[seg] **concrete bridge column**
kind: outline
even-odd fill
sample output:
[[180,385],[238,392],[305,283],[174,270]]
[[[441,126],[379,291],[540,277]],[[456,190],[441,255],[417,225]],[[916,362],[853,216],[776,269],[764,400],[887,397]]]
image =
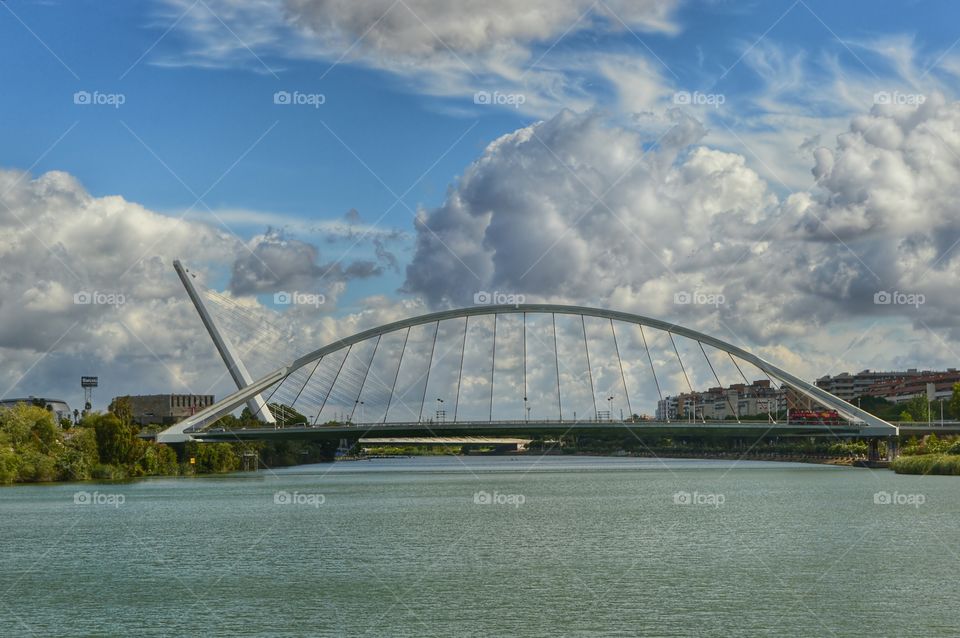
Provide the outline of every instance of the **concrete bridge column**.
[[889,437],[887,440],[887,460],[892,461],[899,457],[899,441],[897,437]]

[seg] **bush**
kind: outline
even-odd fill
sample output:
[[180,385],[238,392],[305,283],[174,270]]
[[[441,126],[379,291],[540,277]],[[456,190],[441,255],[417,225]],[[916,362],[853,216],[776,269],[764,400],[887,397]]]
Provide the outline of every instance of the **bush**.
[[901,457],[891,462],[891,467],[897,474],[918,474],[923,475],[930,474],[959,476],[960,472],[960,455],[927,454]]

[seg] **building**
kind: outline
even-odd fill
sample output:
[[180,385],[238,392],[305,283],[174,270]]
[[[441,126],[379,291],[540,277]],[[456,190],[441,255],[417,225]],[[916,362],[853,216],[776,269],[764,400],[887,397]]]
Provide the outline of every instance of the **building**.
[[134,422],[141,425],[156,424],[173,424],[185,418],[214,403],[214,395],[170,394],[157,394],[120,397],[115,397],[114,402],[119,398],[127,398],[130,403]]
[[948,400],[952,397],[954,384],[960,383],[960,372],[952,368],[944,372],[924,372],[913,376],[877,383],[871,386],[864,392],[864,396],[870,396],[883,398],[894,403],[903,403],[920,396],[927,397],[927,384],[933,384],[934,388],[933,400]]
[[66,402],[58,399],[52,399],[32,396],[27,398],[17,398],[0,400],[0,408],[5,408],[13,407],[20,403],[42,407],[54,414],[58,423],[64,419],[73,420],[73,416],[71,410]]
[[913,368],[903,371],[878,372],[865,370],[855,374],[845,373],[833,376],[828,375],[817,379],[816,385],[842,399],[854,403],[857,397],[870,396],[883,398],[898,403],[907,401],[917,396],[926,395],[926,383],[934,383],[936,387],[936,399],[947,398],[952,394],[952,384],[960,381],[960,372],[953,368],[944,371],[922,371]]
[[898,372],[894,371],[884,372],[865,370],[855,374],[845,372],[834,376],[826,375],[816,380],[815,385],[846,401],[850,402],[857,397],[866,395],[866,390],[875,384],[904,378],[910,375],[919,374],[915,368],[904,372]]
[[786,389],[773,387],[769,380],[757,380],[748,385],[744,383],[734,384],[726,388],[716,387],[703,391],[695,391],[666,397],[658,402],[656,417],[661,420],[722,420],[727,418],[751,416],[762,414],[775,415],[779,412],[784,412],[788,406]]

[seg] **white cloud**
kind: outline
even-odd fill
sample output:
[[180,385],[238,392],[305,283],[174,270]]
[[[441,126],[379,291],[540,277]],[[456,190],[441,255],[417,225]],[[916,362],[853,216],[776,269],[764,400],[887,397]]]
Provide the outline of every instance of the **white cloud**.
[[507,1],[452,3],[436,0],[337,2],[325,0],[212,0],[197,5],[189,0],[167,0],[166,21],[178,23],[176,35],[186,34],[186,43],[176,50],[152,56],[152,63],[171,66],[194,65],[209,68],[241,65],[262,73],[278,73],[274,59],[320,59],[330,64],[358,64],[401,75],[410,89],[426,95],[450,97],[472,103],[475,92],[484,91],[524,96],[520,108],[527,113],[551,115],[563,107],[585,109],[596,103],[598,83],[628,87],[627,80],[634,80],[653,90],[648,94],[631,89],[627,98],[631,103],[648,102],[663,91],[657,70],[651,72],[642,61],[624,55],[598,56],[564,48],[560,40],[588,31],[601,37],[625,32],[674,34],[679,30],[672,17],[678,2],[654,0],[633,1],[541,0],[519,4]]
[[[834,148],[816,150],[818,183],[808,178],[808,189],[783,199],[737,154],[695,145],[703,134],[683,120],[691,132],[645,153],[647,138],[595,115],[564,114],[497,139],[465,172],[442,206],[420,214],[417,251],[407,271],[407,289],[436,303],[467,304],[476,289],[525,293],[528,299],[563,300],[621,308],[669,318],[718,334],[733,330],[741,340],[767,348],[780,344],[806,354],[804,370],[816,374],[833,351],[823,345],[864,332],[873,322],[894,323],[884,334],[913,332],[930,340],[927,328],[954,327],[950,320],[960,309],[960,258],[953,245],[960,239],[960,225],[954,211],[960,180],[960,105],[934,95],[919,109],[877,106],[867,115],[855,117]],[[911,359],[912,349],[872,337],[848,358],[878,362]],[[673,304],[676,291],[720,291],[727,301],[717,309]],[[874,305],[874,293],[885,290],[924,294],[924,305]],[[836,337],[823,337],[827,325]]]
[[[193,270],[207,274],[213,288],[227,276],[222,267],[234,263],[234,271],[251,276],[243,279],[248,285],[316,283],[324,266],[315,263],[316,250],[307,244],[271,233],[256,237],[246,246],[234,237],[202,223],[171,218],[116,196],[94,197],[71,175],[55,171],[33,178],[23,172],[0,170],[0,358],[0,395],[7,397],[31,395],[62,396],[79,408],[77,376],[93,374],[102,376],[96,405],[105,405],[113,395],[172,391],[221,394],[231,389],[222,364],[172,268],[172,260],[182,257]],[[365,312],[338,322],[331,319],[329,309],[297,308],[281,317],[252,298],[232,298],[229,293],[218,293],[247,314],[246,333],[235,333],[240,351],[256,353],[251,367],[266,372],[259,364],[280,353],[292,353],[321,345],[361,322]],[[363,262],[330,266],[332,302],[351,278],[372,274]],[[228,323],[238,312],[233,305],[220,319]],[[382,307],[365,313],[374,317],[386,314]]]

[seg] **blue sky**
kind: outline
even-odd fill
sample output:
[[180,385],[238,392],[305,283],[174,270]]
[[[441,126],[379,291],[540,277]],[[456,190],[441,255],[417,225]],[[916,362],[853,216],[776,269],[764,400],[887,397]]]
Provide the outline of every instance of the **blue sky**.
[[[0,96],[0,109],[7,124],[0,162],[6,167],[29,167],[64,132],[76,125],[61,143],[35,165],[34,171],[67,170],[96,195],[118,194],[154,209],[172,211],[191,205],[194,199],[170,171],[199,193],[207,189],[269,128],[270,132],[205,198],[211,207],[256,209],[301,217],[335,218],[353,207],[368,217],[388,208],[395,199],[328,130],[335,131],[394,191],[402,192],[461,136],[465,136],[404,199],[408,206],[440,204],[448,185],[490,140],[536,119],[527,113],[474,108],[471,95],[440,97],[419,95],[392,73],[326,59],[296,60],[266,52],[258,54],[276,77],[250,52],[232,68],[163,67],[155,62],[190,48],[189,40],[174,26],[164,3],[91,2],[7,2],[0,42],[4,54],[6,90]],[[643,44],[629,32],[600,37],[585,31],[560,40],[550,53],[616,51],[650,60],[674,87],[736,93],[759,89],[757,74],[736,60],[763,35],[786,50],[804,51],[813,65],[819,56],[836,55],[841,66],[855,74],[885,72],[888,66],[856,44],[892,34],[914,37],[917,51],[933,55],[955,44],[957,8],[948,3],[809,2],[692,2],[681,4],[674,17],[680,32],[643,34]],[[270,98],[276,89],[323,93],[328,99],[321,109],[278,110]],[[124,93],[127,102],[119,109],[76,109],[70,98],[78,90]],[[400,206],[387,216],[388,223],[408,226],[410,212]],[[169,166],[170,172],[133,136],[135,132]]]
[[[742,341],[817,371],[830,366],[831,353],[853,349],[851,367],[948,361],[936,339],[953,344],[951,333],[954,225],[947,202],[959,147],[952,138],[955,88],[960,69],[957,5],[947,2],[710,1],[641,2],[569,0],[451,4],[429,0],[340,4],[317,0],[195,0],[30,2],[10,0],[0,4],[2,70],[0,169],[11,176],[5,199],[11,232],[54,256],[32,264],[13,252],[4,253],[4,270],[18,275],[8,298],[31,299],[42,291],[115,286],[140,304],[182,303],[168,266],[177,256],[199,265],[211,287],[238,296],[254,294],[261,310],[273,312],[272,292],[296,286],[327,293],[336,327],[285,312],[293,326],[324,338],[387,316],[380,297],[387,297],[396,314],[469,303],[476,291],[500,289],[539,299],[616,306],[704,328],[735,325]],[[10,387],[59,386],[44,364],[31,368],[44,342],[12,331],[0,340],[12,368]],[[140,346],[167,363],[176,359],[159,338],[134,339],[103,360],[118,371],[134,365]],[[868,299],[884,289],[927,293],[923,317],[905,308],[878,310]],[[730,303],[713,313],[671,303],[676,290],[723,289]],[[47,308],[5,318],[9,324],[49,326],[49,343],[76,317]],[[66,362],[103,336],[109,317],[80,317]],[[756,299],[777,299],[778,308],[816,309],[813,317],[769,316]],[[83,227],[113,243],[110,255],[95,257]],[[322,104],[276,104],[276,92],[322,97]],[[160,264],[164,288],[144,288],[133,279],[156,276],[149,263]],[[803,332],[808,321],[825,328],[829,343],[816,343]],[[74,103],[77,92],[116,101],[122,105]],[[505,105],[476,104],[476,92],[504,97]],[[37,237],[39,225],[64,227],[47,242]],[[679,95],[701,96],[708,104],[686,104]],[[117,330],[136,325],[131,314]]]

